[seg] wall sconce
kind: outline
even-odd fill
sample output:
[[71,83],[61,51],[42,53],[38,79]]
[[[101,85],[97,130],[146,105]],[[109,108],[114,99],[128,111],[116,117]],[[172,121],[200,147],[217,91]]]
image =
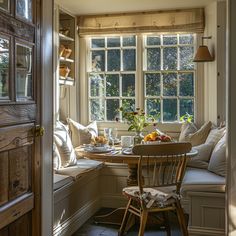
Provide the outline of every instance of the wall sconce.
[[202,37],[202,45],[200,46],[199,47],[195,56],[193,60],[193,62],[206,62],[213,61],[213,57],[211,55],[207,46],[203,44],[204,39],[210,39],[213,37],[209,36],[207,37]]

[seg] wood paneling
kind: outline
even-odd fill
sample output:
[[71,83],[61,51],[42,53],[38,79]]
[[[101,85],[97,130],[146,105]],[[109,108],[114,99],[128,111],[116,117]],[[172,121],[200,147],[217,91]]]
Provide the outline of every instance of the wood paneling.
[[[0,229],[13,222],[31,210],[33,210],[32,209],[34,205],[34,197],[32,193],[27,193],[22,196],[17,198],[17,199],[10,202],[1,207],[0,208]],[[12,236],[16,236],[21,235],[19,234],[9,234]],[[24,234],[21,234],[23,236],[23,235],[26,236]]]
[[6,227],[2,229],[0,231],[0,236],[8,236],[8,227]]
[[0,151],[4,151],[9,150],[14,148],[18,148],[27,145],[32,144],[34,140],[34,136],[33,131],[34,127],[34,123],[30,123],[30,124],[19,125],[15,126],[1,128],[0,131]]
[[9,183],[8,174],[8,152],[1,152],[0,155],[0,206],[6,202],[8,201],[8,187]]
[[31,214],[29,213],[30,214],[26,214],[14,222],[9,226],[9,236],[13,235],[16,236],[20,235],[29,236],[31,235]]
[[0,26],[1,32],[5,32],[5,33],[17,36],[22,38],[30,42],[34,42],[35,40],[35,28],[32,26],[28,24],[23,23],[23,22],[13,18],[11,16],[5,15],[0,15]]
[[19,104],[15,105],[8,106],[4,105],[0,106],[0,126],[4,126],[6,124],[13,124],[27,122],[31,122],[35,120],[36,119],[35,114],[36,116],[36,104]]
[[31,161],[30,159],[31,153],[29,145],[21,148],[10,150],[9,152],[9,200],[16,198],[16,197],[21,195],[26,192],[30,189],[30,174],[29,169]]

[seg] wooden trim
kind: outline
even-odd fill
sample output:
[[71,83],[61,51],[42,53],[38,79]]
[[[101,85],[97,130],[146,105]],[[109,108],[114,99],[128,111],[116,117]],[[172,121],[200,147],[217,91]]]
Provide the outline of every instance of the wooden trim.
[[17,199],[10,202],[2,207],[0,207],[0,229],[14,221],[19,218],[26,213],[33,209],[34,203],[34,197],[32,193],[27,193],[17,198]]

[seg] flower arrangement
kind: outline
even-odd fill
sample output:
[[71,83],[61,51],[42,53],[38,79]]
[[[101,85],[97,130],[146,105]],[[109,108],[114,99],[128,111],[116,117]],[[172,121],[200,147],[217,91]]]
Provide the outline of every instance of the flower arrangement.
[[154,116],[146,114],[142,109],[138,108],[137,107],[135,111],[128,112],[130,111],[125,111],[123,107],[120,107],[119,109],[122,113],[123,114],[123,118],[126,120],[129,126],[128,131],[142,132],[144,128],[151,124],[150,123],[150,122],[154,122],[155,120]]

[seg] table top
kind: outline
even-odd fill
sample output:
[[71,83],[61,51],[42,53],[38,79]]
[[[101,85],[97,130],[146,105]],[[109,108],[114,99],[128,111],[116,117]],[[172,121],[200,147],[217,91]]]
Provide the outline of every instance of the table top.
[[[84,147],[79,147],[75,148],[75,151],[78,156],[100,161],[114,163],[120,163],[133,164],[137,164],[138,162],[139,157],[138,155],[130,154],[129,155],[125,154],[122,152],[122,148],[120,146],[116,146],[114,150],[110,152],[103,153],[89,152],[85,150],[84,151]],[[192,150],[188,153],[187,154],[188,157],[192,157],[197,155],[198,153],[199,152],[195,149],[193,147]]]

